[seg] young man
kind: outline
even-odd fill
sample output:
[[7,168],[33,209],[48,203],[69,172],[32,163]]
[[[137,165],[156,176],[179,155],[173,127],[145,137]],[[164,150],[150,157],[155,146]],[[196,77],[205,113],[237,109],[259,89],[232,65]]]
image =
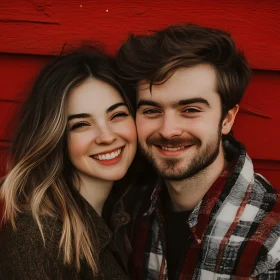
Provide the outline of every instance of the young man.
[[152,35],[138,36],[131,35],[119,50],[117,58],[121,74],[136,87],[136,121],[140,146],[145,156],[154,166],[159,176],[155,183],[151,178],[147,185],[140,188],[133,203],[134,208],[132,242],[133,249],[132,266],[132,279],[258,279],[265,280],[280,279],[280,201],[279,192],[271,186],[267,180],[260,175],[254,173],[253,165],[242,144],[231,136],[231,129],[239,108],[239,104],[250,78],[250,71],[246,59],[236,47],[230,35],[220,30],[201,27],[193,25],[181,25],[169,27]]

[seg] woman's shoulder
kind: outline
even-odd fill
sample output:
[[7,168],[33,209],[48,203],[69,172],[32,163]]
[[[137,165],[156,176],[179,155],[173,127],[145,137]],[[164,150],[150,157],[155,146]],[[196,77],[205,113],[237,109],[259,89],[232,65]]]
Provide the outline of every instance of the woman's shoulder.
[[43,250],[52,251],[56,250],[58,247],[59,241],[61,234],[61,224],[58,219],[52,217],[46,216],[41,216],[40,221],[44,235],[44,241],[41,232],[37,223],[31,214],[21,214],[16,220],[16,228],[14,229],[10,223],[3,227],[0,233],[0,256],[11,257],[15,257],[15,255],[19,254],[22,256],[28,252],[38,253]]
[[78,277],[74,267],[66,267],[63,263],[59,256],[59,243],[61,236],[61,232],[62,226],[58,219],[41,215],[40,220],[45,240],[44,242],[39,228],[32,215],[28,215],[24,214],[19,216],[16,221],[16,230],[14,230],[10,224],[7,224],[0,233],[0,271],[1,279],[39,279],[43,280],[48,279],[78,279]]

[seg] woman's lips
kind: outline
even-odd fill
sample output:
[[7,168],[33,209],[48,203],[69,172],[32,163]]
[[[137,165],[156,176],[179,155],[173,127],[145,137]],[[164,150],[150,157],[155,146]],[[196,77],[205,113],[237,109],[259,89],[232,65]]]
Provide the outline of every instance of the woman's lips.
[[123,153],[124,147],[122,147],[109,152],[102,153],[92,156],[91,157],[96,160],[99,164],[106,165],[112,165],[117,163],[121,160]]

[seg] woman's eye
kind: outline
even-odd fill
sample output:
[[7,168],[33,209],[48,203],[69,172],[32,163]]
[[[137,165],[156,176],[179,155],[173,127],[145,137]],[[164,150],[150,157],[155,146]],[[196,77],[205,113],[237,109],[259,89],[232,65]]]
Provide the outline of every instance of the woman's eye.
[[84,122],[81,122],[77,123],[73,125],[72,124],[71,130],[74,130],[82,127],[89,126],[89,124]]
[[123,112],[119,112],[115,114],[114,114],[111,119],[114,119],[118,117],[125,117],[129,115],[128,113]]

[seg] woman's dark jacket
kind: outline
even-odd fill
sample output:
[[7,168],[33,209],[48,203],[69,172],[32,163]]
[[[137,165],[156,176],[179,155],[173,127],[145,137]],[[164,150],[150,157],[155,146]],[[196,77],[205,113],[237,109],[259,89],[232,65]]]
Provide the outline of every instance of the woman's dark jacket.
[[91,221],[91,225],[95,228],[97,234],[100,251],[99,256],[99,264],[100,270],[97,276],[93,276],[87,264],[82,260],[80,273],[73,265],[67,265],[63,264],[62,256],[58,248],[62,230],[62,224],[59,219],[47,216],[41,216],[41,221],[45,238],[45,247],[38,227],[31,214],[23,214],[19,216],[16,222],[17,229],[16,233],[9,224],[0,231],[0,280],[88,280],[92,279],[97,280],[101,279],[120,280],[130,279],[128,274],[127,265],[127,257],[124,242],[124,225],[129,222],[129,218],[128,214],[122,211],[116,212],[111,218],[108,226],[105,222],[83,198],[85,214]]

